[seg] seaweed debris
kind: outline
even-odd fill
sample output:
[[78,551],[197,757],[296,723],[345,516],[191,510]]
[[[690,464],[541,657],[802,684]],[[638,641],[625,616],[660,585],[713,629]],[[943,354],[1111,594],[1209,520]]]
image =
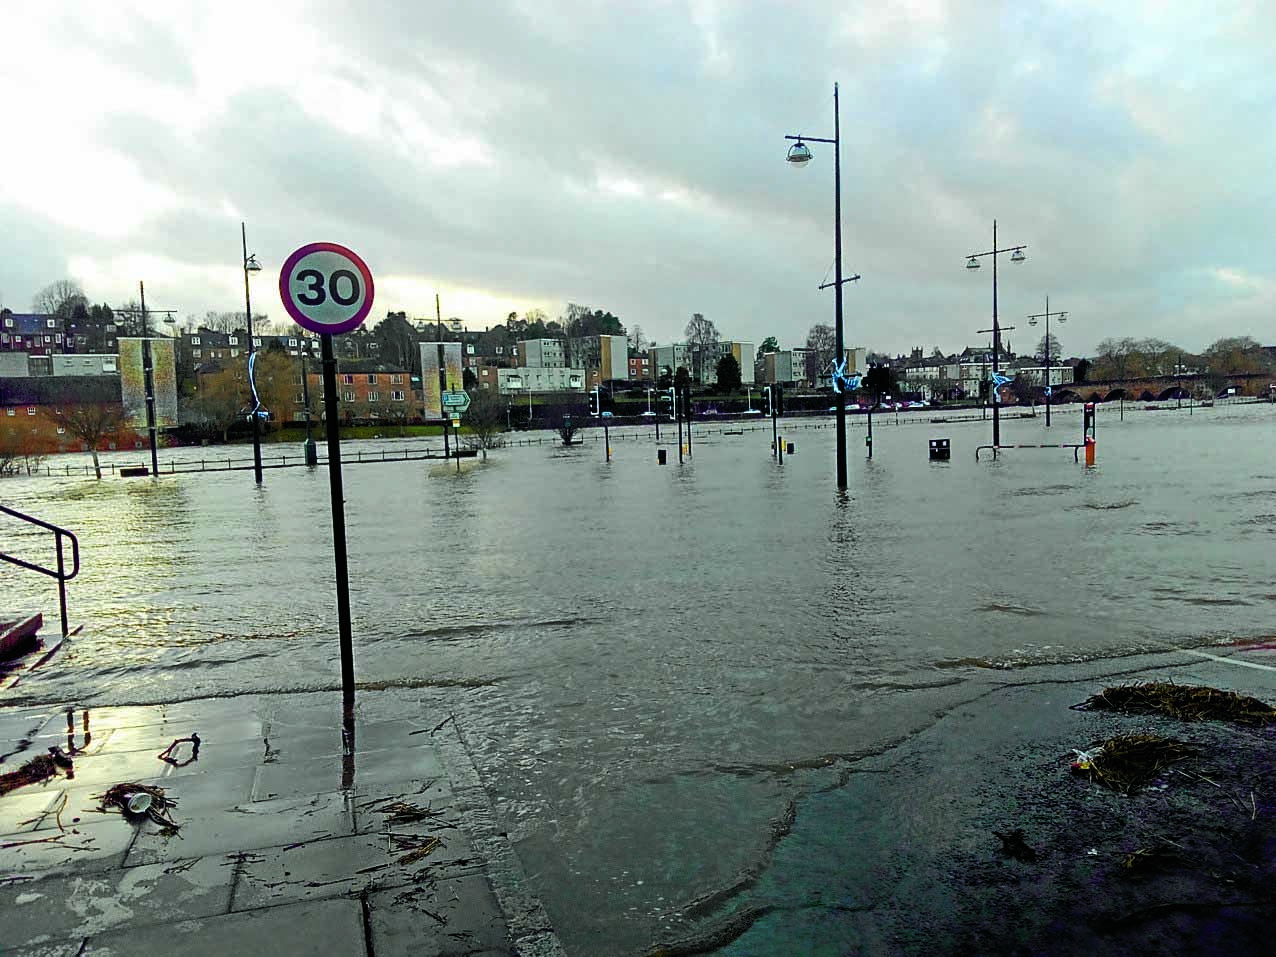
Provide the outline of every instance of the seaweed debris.
[[42,782],[54,777],[61,771],[67,772],[69,778],[73,772],[73,759],[59,748],[55,746],[48,749],[48,754],[38,756],[20,766],[17,770],[0,775],[0,796],[30,784]]
[[1199,751],[1196,746],[1173,739],[1150,734],[1116,736],[1085,752],[1077,752],[1078,760],[1071,765],[1074,773],[1083,774],[1126,796],[1151,781],[1162,769]]
[[1138,682],[1107,688],[1078,705],[1072,705],[1073,710],[1108,710],[1130,714],[1161,714],[1184,721],[1219,720],[1242,725],[1261,726],[1276,723],[1276,709],[1257,699],[1236,693],[1203,686],[1181,685],[1170,682]]

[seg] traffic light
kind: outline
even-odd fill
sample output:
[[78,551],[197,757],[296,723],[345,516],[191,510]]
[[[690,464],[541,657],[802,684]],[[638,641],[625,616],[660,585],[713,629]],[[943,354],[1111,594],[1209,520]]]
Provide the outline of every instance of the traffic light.
[[775,415],[772,398],[772,386],[765,386],[762,391],[763,408],[762,410],[765,417],[772,417]]
[[773,403],[776,416],[782,416],[784,413],[783,387],[777,384],[774,386]]
[[691,392],[689,386],[684,386],[681,396],[680,418],[686,421],[690,421],[692,417],[692,409]]
[[599,416],[601,411],[600,404],[600,389],[597,387],[589,392],[589,413],[594,416]]
[[669,414],[674,418],[678,418],[678,407],[676,397],[676,388],[671,388],[667,390],[667,399],[670,403],[670,407]]

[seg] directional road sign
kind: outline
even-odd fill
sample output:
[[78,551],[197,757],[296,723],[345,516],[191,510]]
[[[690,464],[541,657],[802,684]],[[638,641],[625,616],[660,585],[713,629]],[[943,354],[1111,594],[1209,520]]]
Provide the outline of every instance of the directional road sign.
[[334,243],[318,242],[302,246],[289,256],[282,267],[279,280],[279,289],[282,302],[289,316],[305,329],[322,334],[338,334],[351,331],[361,325],[371,310],[374,296],[374,284],[370,270],[364,261],[349,248]]
[[471,399],[467,392],[461,391],[447,391],[442,394],[442,404],[444,408],[459,413],[463,413],[468,409],[471,403]]

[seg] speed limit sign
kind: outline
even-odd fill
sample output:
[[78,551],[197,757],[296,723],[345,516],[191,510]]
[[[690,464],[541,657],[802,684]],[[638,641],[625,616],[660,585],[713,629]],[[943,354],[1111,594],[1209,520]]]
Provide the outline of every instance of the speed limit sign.
[[361,325],[371,310],[374,296],[374,284],[370,270],[364,261],[350,249],[335,243],[319,242],[305,245],[291,254],[282,266],[279,282],[281,300],[287,312],[297,324],[312,332],[324,334],[338,334],[348,332]]

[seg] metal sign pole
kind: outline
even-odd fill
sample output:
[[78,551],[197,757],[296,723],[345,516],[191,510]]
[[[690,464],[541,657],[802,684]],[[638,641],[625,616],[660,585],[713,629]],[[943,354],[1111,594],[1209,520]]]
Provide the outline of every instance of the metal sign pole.
[[340,653],[343,699],[343,711],[346,719],[353,721],[354,699],[354,686],[352,636],[343,490],[340,450],[340,431],[336,377],[336,363],[330,334],[321,334],[322,365],[328,457],[340,644]]
[[155,393],[153,371],[153,360],[145,302],[144,283],[139,280],[139,286],[142,321],[142,356],[144,375],[145,404],[150,446],[152,477],[158,477],[157,442],[157,428],[155,406]]

